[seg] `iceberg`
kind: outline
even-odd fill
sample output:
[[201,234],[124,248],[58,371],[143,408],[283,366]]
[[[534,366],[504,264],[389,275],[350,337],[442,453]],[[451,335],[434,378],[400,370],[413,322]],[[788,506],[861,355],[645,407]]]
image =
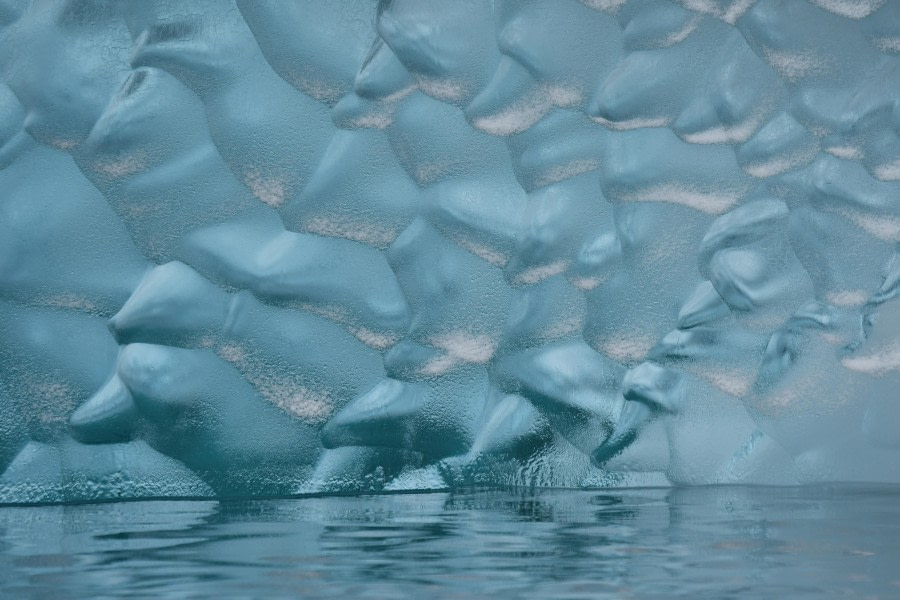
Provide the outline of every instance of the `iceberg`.
[[444,489],[470,485],[589,486],[900,482],[900,10],[897,2],[874,0],[480,0],[186,1],[25,0],[0,3],[0,504],[178,497],[238,497]]

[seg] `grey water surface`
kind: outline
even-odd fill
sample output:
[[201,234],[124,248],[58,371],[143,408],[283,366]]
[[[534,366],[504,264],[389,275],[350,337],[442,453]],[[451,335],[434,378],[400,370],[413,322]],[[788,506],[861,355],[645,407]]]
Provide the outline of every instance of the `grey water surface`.
[[7,507],[0,509],[0,597],[7,598],[316,598],[659,598],[900,598],[900,486],[831,485],[810,487],[728,487],[571,490],[477,489],[441,493],[235,501],[149,501],[99,504]]

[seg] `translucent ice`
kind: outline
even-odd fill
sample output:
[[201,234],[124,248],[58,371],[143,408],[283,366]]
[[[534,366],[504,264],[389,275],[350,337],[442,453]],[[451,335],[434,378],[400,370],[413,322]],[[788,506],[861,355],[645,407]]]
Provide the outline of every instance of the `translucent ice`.
[[0,503],[77,501],[168,496],[243,496],[447,488],[459,485],[639,485],[900,480],[899,387],[900,353],[900,10],[893,0],[296,0],[146,0],[0,0]]

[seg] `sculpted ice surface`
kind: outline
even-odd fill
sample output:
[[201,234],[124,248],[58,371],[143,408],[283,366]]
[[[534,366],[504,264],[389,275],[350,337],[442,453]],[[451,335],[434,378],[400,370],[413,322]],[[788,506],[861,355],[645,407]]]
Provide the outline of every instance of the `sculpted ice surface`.
[[169,496],[240,496],[442,488],[469,484],[573,486],[900,480],[900,4],[873,0],[464,0],[212,1],[2,0],[0,15],[0,502],[46,502]]

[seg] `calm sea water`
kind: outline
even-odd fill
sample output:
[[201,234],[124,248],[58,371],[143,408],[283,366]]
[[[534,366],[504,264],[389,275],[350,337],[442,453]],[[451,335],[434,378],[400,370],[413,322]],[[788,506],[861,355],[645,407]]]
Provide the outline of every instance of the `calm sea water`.
[[234,598],[483,598],[643,598],[666,597],[715,598],[900,598],[900,487],[831,486],[803,488],[722,487],[683,489],[583,490],[472,490],[450,493],[241,501],[156,501],[92,505],[0,508],[0,597],[7,598]]

